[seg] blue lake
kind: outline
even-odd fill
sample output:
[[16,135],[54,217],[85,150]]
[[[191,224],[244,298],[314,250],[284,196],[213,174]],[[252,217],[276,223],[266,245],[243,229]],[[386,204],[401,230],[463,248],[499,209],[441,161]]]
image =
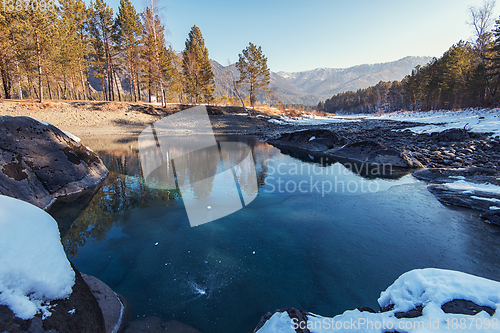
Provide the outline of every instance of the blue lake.
[[[500,281],[500,228],[483,222],[474,211],[450,208],[442,205],[426,190],[426,184],[408,175],[393,179],[365,178],[351,172],[339,163],[322,166],[306,158],[300,159],[283,154],[278,149],[256,139],[239,137],[251,147],[256,168],[259,190],[256,199],[241,210],[213,222],[191,228],[179,190],[155,190],[144,183],[135,138],[83,139],[85,143],[98,153],[110,171],[110,175],[86,209],[82,211],[63,241],[68,256],[80,271],[97,277],[132,303],[135,317],[159,317],[166,321],[174,319],[190,325],[205,333],[226,332],[250,332],[264,313],[287,307],[293,307],[330,317],[359,306],[368,306],[378,310],[377,298],[401,273],[418,268],[433,267],[457,270]],[[331,184],[335,188],[327,193],[322,193],[321,184]],[[220,137],[220,141],[235,139]]]

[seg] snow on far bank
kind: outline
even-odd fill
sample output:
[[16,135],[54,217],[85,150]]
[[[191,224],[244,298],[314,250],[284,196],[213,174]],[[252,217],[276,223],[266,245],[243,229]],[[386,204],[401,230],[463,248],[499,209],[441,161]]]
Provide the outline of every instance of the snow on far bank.
[[[331,318],[312,315],[308,315],[307,327],[311,333],[341,332],[375,332],[379,333],[397,331],[410,333],[431,332],[435,333],[446,332],[498,332],[500,328],[500,282],[490,280],[456,271],[429,268],[413,270],[402,275],[390,286],[383,292],[378,300],[380,306],[385,307],[392,304],[394,308],[390,311],[379,313],[360,312],[359,310],[351,310]],[[486,306],[498,310],[491,316],[484,310],[474,316],[468,315],[445,313],[441,308],[442,304],[455,300],[469,300],[481,306]],[[293,321],[286,313],[275,313],[258,332],[263,333],[283,333],[294,332],[293,328],[300,324],[297,320]],[[396,312],[406,312],[418,306],[423,306],[422,316],[414,318],[404,318],[398,319],[394,316]]]
[[399,121],[416,122],[430,124],[425,126],[420,126],[409,129],[416,133],[427,133],[440,132],[447,129],[454,128],[467,128],[474,132],[492,132],[494,137],[500,135],[500,109],[496,108],[494,109],[469,109],[454,111],[444,110],[415,112],[409,111],[388,113],[377,116],[370,116],[365,118],[370,119],[386,119]]
[[32,318],[36,313],[40,312],[45,316],[51,316],[48,301],[67,298],[71,294],[75,279],[75,274],[66,256],[61,243],[57,222],[47,213],[35,206],[23,201],[6,196],[0,195],[0,304],[8,306],[16,316],[24,320]]
[[359,117],[350,117],[328,116],[317,116],[310,114],[304,114],[300,117],[291,117],[284,115],[280,116],[279,119],[271,119],[267,121],[278,124],[283,125],[289,124],[296,125],[318,125],[334,123],[339,123],[360,121],[362,119]]

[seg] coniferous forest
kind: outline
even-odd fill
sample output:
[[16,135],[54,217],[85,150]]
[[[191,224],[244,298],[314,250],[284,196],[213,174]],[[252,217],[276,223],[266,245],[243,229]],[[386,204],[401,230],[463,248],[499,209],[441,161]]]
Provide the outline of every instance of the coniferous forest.
[[[140,14],[129,0],[121,0],[116,14],[104,0],[92,0],[88,6],[81,0],[5,0],[0,7],[0,99],[46,99],[128,101],[199,103],[212,103],[222,98],[234,103],[238,101],[238,84],[253,76],[240,70],[257,67],[260,81],[250,80],[248,91],[250,104],[255,104],[254,82],[263,82],[256,87],[266,93],[270,77],[267,61],[261,50],[251,43],[239,58],[240,79],[231,77],[221,96],[214,97],[216,87],[208,50],[199,27],[193,26],[187,37],[184,50],[178,55],[165,40],[165,28],[160,18],[154,0]],[[318,104],[317,109],[328,112],[344,112],[359,113],[406,109],[411,110],[453,109],[472,107],[497,107],[500,102],[500,18],[491,30],[488,26],[492,8],[471,8],[474,42],[459,41],[442,55],[424,66],[418,66],[401,81],[381,82],[368,88],[340,93]],[[254,49],[252,56],[242,56]],[[100,89],[94,89],[97,81]]]
[[[184,51],[178,55],[165,40],[165,28],[160,18],[155,0],[140,14],[129,0],[121,0],[116,14],[104,0],[92,0],[88,6],[81,0],[5,0],[0,7],[0,98],[11,99],[36,99],[42,102],[46,99],[119,101],[128,101],[200,103],[213,103],[215,87],[214,77],[207,49],[200,28],[194,25],[186,38]],[[261,65],[248,67],[254,70],[267,71],[267,59],[262,53],[255,60]],[[227,99],[238,93],[227,84]],[[238,85],[233,78],[234,88]]]

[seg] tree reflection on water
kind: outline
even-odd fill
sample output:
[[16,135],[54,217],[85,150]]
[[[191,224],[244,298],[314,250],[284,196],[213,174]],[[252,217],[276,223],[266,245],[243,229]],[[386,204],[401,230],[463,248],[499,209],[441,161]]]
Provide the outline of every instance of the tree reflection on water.
[[131,154],[123,155],[118,152],[98,152],[99,155],[110,171],[109,175],[102,187],[95,195],[86,208],[76,219],[67,233],[61,240],[68,256],[72,258],[76,257],[78,249],[84,246],[90,239],[99,241],[105,239],[109,231],[115,224],[126,221],[134,208],[150,206],[157,204],[165,205],[167,202],[180,198],[179,190],[163,190],[153,189],[147,186],[142,179],[138,163],[137,150]]
[[[92,240],[101,241],[105,239],[113,226],[125,224],[129,219],[133,209],[155,206],[166,206],[173,205],[174,201],[182,198],[179,189],[156,189],[147,185],[143,178],[142,169],[140,164],[139,151],[136,138],[112,138],[108,137],[84,140],[87,145],[97,153],[110,172],[102,187],[96,193],[86,208],[76,217],[69,230],[62,238],[62,242],[68,257],[73,258],[77,256],[78,249]],[[239,137],[238,140],[244,142],[250,146],[256,167],[258,187],[263,187],[267,170],[266,159],[279,152],[278,150],[269,145],[253,138],[245,138]],[[207,152],[201,152],[195,156],[191,156],[197,160],[192,162],[189,172],[198,175],[204,175],[204,171],[207,167]],[[235,137],[226,137],[218,136],[217,141],[233,141]],[[212,189],[206,189],[209,193]]]

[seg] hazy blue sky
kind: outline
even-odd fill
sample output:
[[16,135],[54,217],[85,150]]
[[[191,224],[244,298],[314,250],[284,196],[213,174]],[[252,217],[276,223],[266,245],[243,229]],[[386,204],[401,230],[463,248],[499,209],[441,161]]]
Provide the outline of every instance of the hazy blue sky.
[[[224,65],[237,61],[239,52],[250,42],[261,46],[272,71],[299,71],[322,67],[334,67],[341,68],[366,63],[376,63],[396,60],[408,56],[440,56],[453,44],[461,39],[469,40],[473,32],[467,24],[469,6],[481,6],[483,0],[277,0],[251,0],[247,1],[227,0],[158,0],[164,25],[169,32],[166,37],[175,50],[181,51],[190,29],[195,24],[201,29],[211,58]],[[132,0],[138,11],[142,10],[150,0]],[[120,0],[107,0],[116,12]],[[500,0],[494,12],[497,19],[500,12]]]

